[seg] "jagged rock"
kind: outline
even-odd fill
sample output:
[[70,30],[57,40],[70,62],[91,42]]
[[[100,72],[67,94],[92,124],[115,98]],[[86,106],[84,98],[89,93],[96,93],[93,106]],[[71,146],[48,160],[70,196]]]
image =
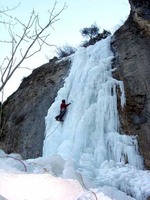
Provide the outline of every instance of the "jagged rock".
[[126,105],[123,110],[121,109],[119,103],[118,106],[120,117],[122,132],[133,135],[138,135],[139,150],[145,161],[145,166],[150,169],[150,77],[150,54],[149,56],[150,48],[150,27],[148,30],[148,25],[142,32],[143,28],[140,24],[144,23],[141,15],[141,22],[137,21],[136,17],[134,12],[137,12],[137,9],[142,7],[143,11],[146,5],[141,3],[149,1],[138,1],[130,0],[131,6],[131,13],[129,17],[125,23],[120,29],[115,32],[112,44],[112,48],[116,57],[113,61],[113,65],[118,69],[114,72],[113,76],[119,80],[123,80],[125,88],[126,100]]
[[3,120],[1,126],[1,141],[0,145],[3,150],[8,153],[15,152],[21,154],[23,158],[28,158],[37,157],[42,155],[42,149],[44,137],[45,123],[45,119],[49,107],[53,103],[58,91],[62,86],[64,82],[64,78],[67,76],[70,64],[70,60],[68,59],[63,60],[58,63],[57,59],[53,59],[48,63],[34,70],[31,75],[25,78],[16,92],[11,95],[4,103],[3,108]]
[[150,35],[150,1],[148,0],[129,0],[131,7],[131,14],[133,19],[137,24],[141,30],[141,34],[146,34]]

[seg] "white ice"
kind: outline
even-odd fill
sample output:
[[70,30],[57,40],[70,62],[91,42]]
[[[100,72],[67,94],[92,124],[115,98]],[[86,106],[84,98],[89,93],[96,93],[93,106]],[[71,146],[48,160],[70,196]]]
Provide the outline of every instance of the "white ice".
[[[144,170],[143,160],[139,153],[136,132],[134,136],[128,136],[119,132],[120,128],[117,107],[117,92],[120,93],[120,102],[122,109],[125,103],[125,99],[123,83],[117,80],[112,77],[112,70],[111,65],[113,54],[110,49],[110,41],[111,37],[110,37],[86,48],[80,48],[72,58],[72,66],[68,77],[65,81],[63,89],[61,88],[55,101],[49,109],[46,119],[46,135],[43,150],[43,155],[46,156],[56,154],[60,155],[65,160],[71,160],[76,171],[80,172],[85,179],[85,182],[91,187],[112,186],[125,192],[138,199],[145,199],[149,194],[150,190],[150,172]],[[59,105],[62,99],[66,99],[67,102],[71,102],[63,124],[55,121],[55,117],[59,112]]]
[[[145,200],[150,194],[150,172],[144,169],[142,157],[139,155],[136,132],[134,136],[128,136],[119,132],[120,128],[117,107],[117,90],[120,94],[120,102],[123,108],[125,101],[123,83],[112,78],[112,74],[111,63],[113,55],[110,49],[110,37],[86,48],[79,48],[75,55],[70,57],[72,64],[69,74],[64,83],[64,87],[60,89],[54,102],[48,111],[46,119],[46,125],[45,138],[43,150],[43,157],[35,159],[22,160],[21,156],[17,154],[13,154],[7,155],[0,149],[0,199],[15,200],[103,200]],[[62,99],[65,99],[72,104],[69,106],[63,123],[55,121],[55,117],[59,112],[59,107]]]

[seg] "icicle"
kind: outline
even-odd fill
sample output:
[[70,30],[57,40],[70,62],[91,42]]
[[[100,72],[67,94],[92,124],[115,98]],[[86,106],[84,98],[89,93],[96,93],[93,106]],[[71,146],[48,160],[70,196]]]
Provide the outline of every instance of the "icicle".
[[[119,163],[128,164],[141,168],[143,167],[142,160],[138,152],[136,137],[132,136],[132,137],[119,134],[119,122],[117,106],[117,94],[119,90],[120,95],[121,107],[123,108],[125,101],[123,82],[115,79],[112,76],[111,62],[113,55],[110,49],[110,38],[98,42],[94,45],[87,48],[79,48],[73,57],[71,69],[69,75],[66,79],[63,87],[59,91],[55,101],[49,110],[46,119],[46,137],[44,142],[43,153],[44,156],[55,154],[59,154],[64,160],[73,159],[77,168],[80,168],[90,176],[94,176],[97,172],[97,171],[106,161]],[[57,125],[55,118],[59,111],[59,105],[62,99],[65,98],[67,102],[73,101],[69,107],[63,124],[58,127],[53,134],[50,134]]]

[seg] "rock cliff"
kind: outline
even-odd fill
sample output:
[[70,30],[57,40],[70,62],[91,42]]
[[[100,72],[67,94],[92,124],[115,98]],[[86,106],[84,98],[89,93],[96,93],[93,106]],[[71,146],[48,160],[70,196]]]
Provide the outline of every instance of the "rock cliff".
[[70,64],[69,59],[58,62],[57,59],[53,59],[48,63],[34,70],[31,75],[24,79],[17,91],[11,95],[3,105],[3,111],[1,127],[0,144],[1,148],[8,153],[13,152],[20,153],[23,158],[34,158],[42,155],[42,149],[44,137],[45,123],[45,119],[49,107],[53,103],[58,91],[62,86],[64,82],[65,77],[67,76]]
[[123,132],[132,135],[137,135],[139,145],[139,149],[141,154],[144,158],[145,166],[150,169],[150,0],[130,0],[131,7],[131,11],[129,17],[122,27],[118,30],[116,32],[113,37],[112,46],[115,56],[113,66],[117,68],[114,73],[114,77],[124,82],[126,98],[126,107],[122,111],[119,105],[118,106],[120,115],[121,127]]

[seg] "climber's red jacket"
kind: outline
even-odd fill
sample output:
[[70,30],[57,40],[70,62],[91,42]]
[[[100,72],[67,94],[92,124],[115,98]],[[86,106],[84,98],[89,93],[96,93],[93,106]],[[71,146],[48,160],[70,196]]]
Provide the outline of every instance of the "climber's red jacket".
[[60,108],[61,111],[66,110],[67,106],[71,105],[70,104],[69,102],[69,104],[61,103]]

